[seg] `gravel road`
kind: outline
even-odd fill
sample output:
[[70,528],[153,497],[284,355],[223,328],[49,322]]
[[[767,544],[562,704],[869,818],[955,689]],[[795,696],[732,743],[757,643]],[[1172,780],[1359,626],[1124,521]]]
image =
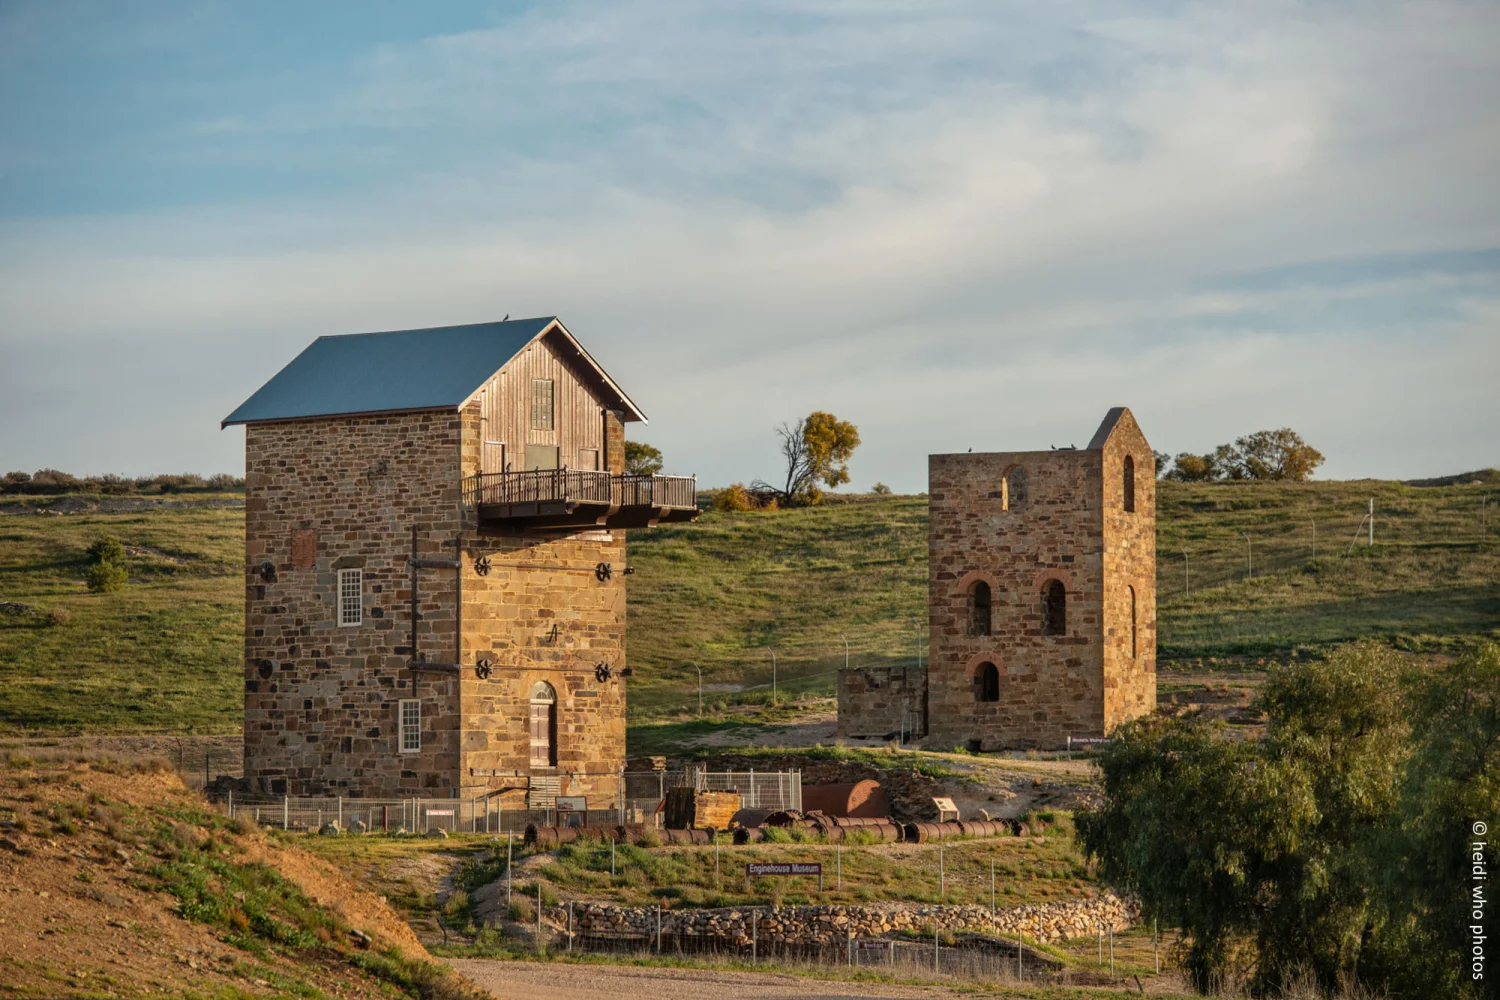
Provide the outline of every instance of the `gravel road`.
[[501,1000],[600,1000],[604,998],[633,997],[678,1000],[848,1000],[924,998],[928,1000],[972,1000],[972,991],[961,994],[947,988],[866,983],[841,983],[783,974],[731,972],[675,968],[581,965],[508,961],[451,959],[452,967]]

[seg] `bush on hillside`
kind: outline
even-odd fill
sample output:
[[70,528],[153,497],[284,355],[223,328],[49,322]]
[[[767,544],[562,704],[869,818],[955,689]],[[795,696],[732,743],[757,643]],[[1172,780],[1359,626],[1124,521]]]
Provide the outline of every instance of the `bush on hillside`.
[[123,588],[128,578],[128,574],[124,568],[109,562],[100,562],[90,567],[85,576],[86,582],[89,590],[96,593],[106,593],[115,592]]
[[89,561],[96,564],[101,563],[119,564],[124,561],[125,555],[124,547],[118,539],[112,536],[105,536],[92,543],[87,550]]

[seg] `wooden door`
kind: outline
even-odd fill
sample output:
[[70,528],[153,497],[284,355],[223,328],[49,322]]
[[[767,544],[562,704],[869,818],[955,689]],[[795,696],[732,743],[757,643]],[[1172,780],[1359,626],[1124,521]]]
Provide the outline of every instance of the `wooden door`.
[[530,706],[530,761],[533,767],[550,767],[555,763],[554,746],[554,734],[555,704],[533,701]]

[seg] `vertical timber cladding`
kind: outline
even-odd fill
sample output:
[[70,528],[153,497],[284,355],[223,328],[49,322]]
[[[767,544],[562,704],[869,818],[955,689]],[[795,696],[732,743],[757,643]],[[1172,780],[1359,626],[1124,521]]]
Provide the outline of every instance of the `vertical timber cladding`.
[[[426,673],[415,684],[408,670],[410,526],[419,524],[426,556],[440,557],[439,542],[460,530],[459,415],[452,412],[430,412],[249,424],[246,428],[246,645],[244,739],[245,773],[255,791],[303,795],[447,795],[458,783],[458,683],[451,678]],[[431,660],[453,656],[452,574],[426,572],[421,584],[436,600],[425,601],[419,640]],[[338,624],[337,585],[342,569],[361,569],[361,622],[355,626]],[[416,696],[422,701],[422,750],[414,755],[399,752],[399,700]]]
[[[1099,736],[1121,722],[1151,711],[1155,696],[1154,473],[1152,452],[1128,410],[1112,411],[1089,449],[929,456],[929,622],[931,641],[928,730],[935,744],[958,745],[977,740],[983,748],[1065,745],[1068,736]],[[1043,618],[1043,589],[1056,579],[1066,590],[1066,619],[1063,634],[1048,634]],[[971,634],[970,593],[979,582],[989,585],[992,594],[988,634]],[[1123,463],[1128,454],[1135,463],[1134,513],[1124,511]],[[982,681],[989,663],[998,675],[998,698],[988,701]],[[1135,655],[1131,655],[1131,589],[1135,599]]]
[[[559,450],[557,467],[584,468],[580,453],[601,450],[606,446],[601,402],[588,381],[573,363],[565,359],[553,347],[560,334],[553,333],[531,344],[508,363],[486,385],[480,397],[485,401],[481,441],[498,442],[490,449],[495,454],[502,450],[511,472],[524,470],[528,445],[555,447]],[[550,428],[532,426],[532,383],[536,378],[553,382],[553,410]],[[482,471],[492,472],[507,471],[492,465]],[[465,472],[480,471],[478,461]]]
[[[625,757],[626,648],[625,539],[623,531],[530,532],[478,529],[470,524],[464,560],[461,791],[466,796],[501,793],[505,808],[521,807],[530,779],[558,777],[558,794],[587,796],[590,808],[614,807]],[[529,725],[531,694],[537,683],[551,685],[556,697],[555,766],[531,765]],[[473,403],[464,410],[463,467],[470,473],[480,460],[480,407]],[[490,677],[481,678],[474,668],[480,656],[492,661]],[[476,558],[488,556],[490,569],[482,576],[473,569]],[[604,422],[596,408],[593,425],[603,434]],[[610,566],[609,579],[599,579],[599,564]],[[601,664],[609,669],[603,681],[596,671]]]

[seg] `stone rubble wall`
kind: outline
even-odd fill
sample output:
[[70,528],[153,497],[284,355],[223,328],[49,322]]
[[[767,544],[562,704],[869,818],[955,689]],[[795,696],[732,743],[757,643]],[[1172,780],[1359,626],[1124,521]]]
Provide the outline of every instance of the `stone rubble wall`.
[[[1004,908],[994,915],[983,905],[908,905],[743,907],[660,911],[662,937],[715,937],[725,945],[750,946],[752,931],[762,944],[828,945],[842,943],[850,936],[867,939],[904,931],[932,932],[934,924],[942,931],[972,930],[1010,936],[1020,935],[1046,943],[1096,935],[1101,927],[1118,932],[1131,928],[1139,918],[1139,904],[1108,893],[1092,899]],[[653,938],[657,931],[657,908],[594,902],[575,902],[571,908],[574,934],[621,938]],[[568,928],[568,903],[549,908],[545,915],[559,930]]]

